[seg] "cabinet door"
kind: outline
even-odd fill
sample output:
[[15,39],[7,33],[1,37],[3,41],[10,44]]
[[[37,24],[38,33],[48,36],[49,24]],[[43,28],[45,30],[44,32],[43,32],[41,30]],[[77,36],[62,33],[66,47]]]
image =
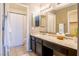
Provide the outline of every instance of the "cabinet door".
[[54,43],[50,43],[50,42],[45,41],[44,40],[43,45],[53,50],[53,54],[51,55],[57,55],[55,56],[62,55],[66,55],[67,53],[66,52],[67,50],[62,46]]
[[36,51],[35,48],[36,48],[35,45],[35,41],[32,40],[32,51],[35,52]]
[[37,42],[36,45],[36,53],[41,56],[42,56],[42,44],[41,44]]
[[32,36],[30,34],[30,48],[32,51]]
[[36,43],[35,38],[36,37],[30,36],[31,42],[30,40],[31,45],[30,45],[33,52],[37,51],[36,50],[35,47],[36,49],[36,45],[35,41]]
[[68,56],[77,56],[77,50],[69,49],[68,50]]

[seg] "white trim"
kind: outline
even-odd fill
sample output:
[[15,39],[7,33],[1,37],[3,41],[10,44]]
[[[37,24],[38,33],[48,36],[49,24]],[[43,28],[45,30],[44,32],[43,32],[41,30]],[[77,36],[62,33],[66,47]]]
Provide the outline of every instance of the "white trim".
[[30,38],[31,26],[31,12],[29,7],[28,6],[27,13],[27,27],[26,40],[26,44],[27,42],[26,47],[27,45],[26,50],[29,51],[30,51]]
[[5,49],[3,48],[4,46],[2,41],[4,41],[2,38],[3,33],[2,28],[3,24],[2,26],[3,22],[3,19],[4,15],[3,17],[4,13],[3,15],[4,9],[3,11],[4,7],[3,9],[3,3],[0,3],[0,56],[3,56],[4,52],[3,50]]

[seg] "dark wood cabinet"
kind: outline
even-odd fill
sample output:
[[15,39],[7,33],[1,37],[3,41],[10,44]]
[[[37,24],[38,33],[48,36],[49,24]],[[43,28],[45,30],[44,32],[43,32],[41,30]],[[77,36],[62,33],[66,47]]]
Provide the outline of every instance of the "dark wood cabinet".
[[44,40],[43,45],[53,50],[53,55],[57,55],[55,56],[62,55],[67,55],[67,49],[64,47],[57,44],[46,41],[45,42]]
[[42,49],[43,53],[42,51],[43,55],[44,56],[53,56],[53,50],[49,48],[48,47],[43,45],[43,51]]
[[77,56],[77,51],[73,49],[68,49],[68,56]]
[[33,36],[29,36],[31,37],[31,42],[30,40],[31,46],[32,51],[36,53],[37,55],[42,56],[54,56],[52,55],[59,56],[77,56],[77,50],[67,47],[54,43],[41,39]]

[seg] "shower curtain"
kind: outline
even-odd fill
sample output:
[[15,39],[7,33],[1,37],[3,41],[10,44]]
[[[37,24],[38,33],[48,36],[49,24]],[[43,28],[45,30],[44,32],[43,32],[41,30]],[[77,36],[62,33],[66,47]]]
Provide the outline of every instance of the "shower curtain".
[[4,45],[5,47],[7,52],[5,53],[8,54],[9,54],[10,50],[10,48],[19,47],[23,44],[23,38],[24,40],[23,33],[24,27],[23,29],[24,20],[23,20],[25,16],[21,14],[13,13],[8,13],[7,19],[5,23],[6,24],[5,27],[5,41],[4,39],[5,43]]

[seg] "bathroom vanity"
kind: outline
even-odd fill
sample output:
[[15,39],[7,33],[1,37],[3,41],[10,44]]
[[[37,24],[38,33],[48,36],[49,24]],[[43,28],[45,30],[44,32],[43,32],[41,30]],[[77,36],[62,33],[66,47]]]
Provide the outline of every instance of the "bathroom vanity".
[[76,56],[77,54],[77,42],[75,42],[75,39],[71,40],[72,39],[65,39],[61,40],[57,39],[58,38],[54,35],[51,36],[47,34],[43,35],[45,34],[31,34],[30,37],[31,47],[32,51],[36,53],[37,55],[42,56],[54,56],[52,55],[59,56]]
[[[77,30],[78,28],[77,23],[78,25],[77,16],[77,5],[75,4],[76,5],[72,5],[58,9],[49,11],[43,14],[40,14],[39,22],[39,26],[34,25],[37,23],[38,23],[38,22],[34,22],[37,20],[39,19],[37,19],[35,18],[38,16],[33,17],[32,22],[32,28],[30,36],[31,47],[32,51],[36,53],[37,55],[44,56],[54,56],[52,55],[61,56],[76,56],[77,54],[77,37],[74,36],[77,36]],[[58,38],[57,34],[59,33],[60,34],[64,34],[67,36],[63,37],[60,37]],[[49,33],[52,33],[52,35],[47,34]],[[58,39],[61,38],[63,40]],[[73,36],[75,37],[70,37]]]

